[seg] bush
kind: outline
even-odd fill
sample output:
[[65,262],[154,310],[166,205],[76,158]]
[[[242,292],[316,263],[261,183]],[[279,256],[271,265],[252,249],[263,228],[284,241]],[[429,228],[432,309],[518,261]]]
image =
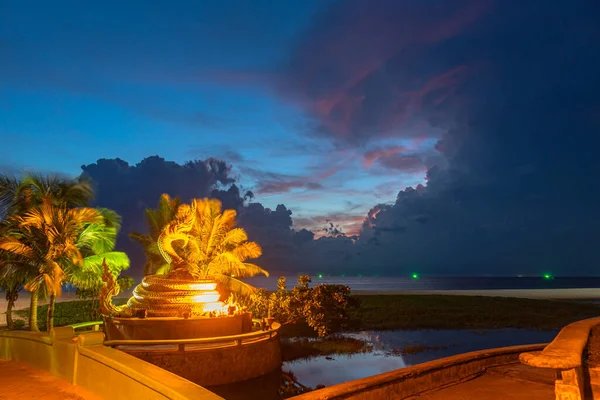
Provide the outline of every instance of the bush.
[[313,288],[309,288],[310,278],[305,275],[301,275],[298,280],[298,285],[290,290],[286,289],[286,279],[282,276],[278,281],[278,290],[270,294],[265,289],[259,289],[251,298],[237,299],[241,304],[246,306],[256,318],[272,317],[283,324],[296,323],[305,323],[310,327],[321,337],[342,329],[348,319],[348,311],[358,305],[356,299],[350,296],[350,287],[342,285],[318,285]]
[[135,285],[135,281],[132,277],[126,276],[120,276],[117,280],[117,284],[119,285],[120,293],[124,292],[128,290]]

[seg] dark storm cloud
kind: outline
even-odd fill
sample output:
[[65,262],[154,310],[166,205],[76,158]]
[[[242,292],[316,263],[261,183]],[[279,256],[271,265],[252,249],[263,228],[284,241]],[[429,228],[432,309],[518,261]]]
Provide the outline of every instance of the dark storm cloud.
[[144,258],[142,250],[138,244],[131,241],[126,235],[133,231],[146,232],[144,209],[156,207],[161,194],[166,193],[173,197],[178,196],[186,203],[193,198],[210,197],[220,199],[226,209],[235,209],[238,213],[238,225],[247,230],[250,239],[259,243],[263,248],[263,256],[256,261],[263,267],[282,272],[290,272],[303,263],[300,254],[301,246],[312,240],[314,234],[306,230],[293,230],[292,211],[283,205],[278,205],[273,211],[254,201],[254,194],[250,191],[242,191],[231,176],[231,167],[224,161],[212,158],[202,161],[187,162],[182,165],[153,155],[132,166],[121,159],[102,159],[93,164],[82,166],[82,176],[93,180],[96,190],[95,205],[116,210],[123,218],[122,233],[119,237],[118,248],[128,253],[132,261],[132,274],[140,277]]
[[598,116],[600,81],[600,54],[596,49],[600,42],[600,29],[596,22],[600,16],[600,8],[593,1],[557,2],[541,7],[538,1],[497,1],[486,15],[477,21],[467,30],[422,53],[422,60],[450,69],[466,64],[472,71],[466,79],[456,84],[448,104],[440,103],[428,121],[450,127],[436,148],[448,159],[448,168],[433,167],[428,172],[427,188],[402,190],[394,204],[373,207],[363,228],[360,244],[363,259],[388,272],[407,272],[411,267],[437,273],[493,274],[540,273],[547,270],[562,274],[594,274],[600,259],[594,242],[600,235],[600,165],[598,158],[600,123]]
[[[119,236],[118,247],[128,252],[132,261],[134,274],[141,274],[139,269],[143,262],[143,254],[139,246],[128,239],[127,234],[133,231],[146,232],[144,209],[156,207],[161,194],[166,193],[172,196],[180,196],[184,202],[193,198],[208,197],[221,185],[231,185],[234,181],[230,174],[230,167],[223,161],[215,159],[188,162],[182,165],[154,156],[145,159],[133,166],[120,159],[100,159],[96,163],[82,166],[82,176],[93,179],[96,191],[95,205],[116,210],[123,218],[122,234]],[[223,197],[232,195],[225,190]],[[233,206],[236,201],[229,201]]]

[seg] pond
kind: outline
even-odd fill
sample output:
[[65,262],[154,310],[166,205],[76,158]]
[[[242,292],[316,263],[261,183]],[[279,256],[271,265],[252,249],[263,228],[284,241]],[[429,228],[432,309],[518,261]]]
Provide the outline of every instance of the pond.
[[[558,331],[539,331],[516,329],[499,329],[495,330],[430,330],[408,331],[367,331],[343,334],[346,336],[366,341],[372,345],[373,350],[367,353],[344,355],[321,356],[284,363],[282,368],[283,372],[291,372],[302,385],[315,388],[318,384],[328,386],[385,372],[441,358],[472,351],[498,347],[526,344],[547,343],[555,337]],[[225,387],[209,388],[228,400],[247,399],[281,399],[281,374],[277,372],[269,376]]]

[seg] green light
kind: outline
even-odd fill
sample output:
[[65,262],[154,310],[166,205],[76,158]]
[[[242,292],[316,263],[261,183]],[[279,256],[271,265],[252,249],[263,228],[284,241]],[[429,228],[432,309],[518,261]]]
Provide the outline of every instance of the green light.
[[411,274],[412,279],[418,279],[419,277],[420,276],[416,273],[412,273],[412,276]]
[[546,279],[551,279],[553,278],[551,274],[547,273],[543,275],[543,278]]
[[320,279],[324,277],[323,276],[322,274],[318,274],[318,278]]

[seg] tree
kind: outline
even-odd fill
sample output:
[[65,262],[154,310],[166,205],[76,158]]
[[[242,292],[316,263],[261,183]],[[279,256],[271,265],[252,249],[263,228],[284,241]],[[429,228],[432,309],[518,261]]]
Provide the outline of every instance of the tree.
[[37,268],[37,272],[25,285],[25,289],[32,293],[32,298],[40,292],[49,297],[47,320],[47,327],[50,332],[53,326],[54,309],[56,297],[61,295],[62,284],[74,269],[83,265],[84,258],[77,244],[81,239],[82,233],[90,224],[101,223],[102,217],[101,213],[95,209],[86,207],[70,208],[64,203],[56,205],[53,197],[49,195],[42,199],[42,204],[23,213],[11,216],[10,219],[17,228],[11,231],[0,239],[0,248],[16,256],[21,257]]
[[[93,192],[90,183],[82,179],[72,180],[66,179],[55,176],[45,176],[38,174],[29,174],[20,179],[0,174],[0,219],[6,220],[9,216],[21,215],[35,207],[39,207],[44,199],[50,200],[52,204],[58,205],[62,204],[69,208],[86,205],[93,198]],[[28,281],[32,275],[37,274],[38,266],[31,263],[31,259],[26,258],[19,263],[13,262],[5,265],[4,278]],[[40,291],[32,291],[31,296],[29,314],[29,325],[31,330],[37,331],[37,307]],[[5,221],[11,226],[10,230],[14,233],[20,227],[14,226],[13,222]],[[5,229],[4,234],[8,233]]]
[[26,281],[26,274],[22,273],[18,274],[11,274],[9,270],[14,270],[17,265],[22,267],[21,262],[18,257],[5,251],[0,251],[0,289],[4,290],[6,294],[7,305],[6,314],[7,325],[9,329],[14,329],[14,321],[12,317],[12,313],[15,303],[18,299],[19,293],[23,288]]
[[184,273],[198,279],[212,279],[221,284],[227,289],[234,292],[252,293],[255,289],[239,279],[262,274],[268,276],[268,272],[256,265],[246,262],[247,260],[259,257],[262,253],[260,246],[253,242],[248,242],[246,232],[241,228],[235,228],[235,220],[236,212],[232,210],[221,211],[221,202],[214,199],[195,199],[189,204],[182,204],[177,209],[174,219],[165,226],[160,233],[157,242],[158,250],[168,265],[163,271],[175,274]]
[[164,193],[160,198],[157,209],[146,209],[145,212],[149,233],[145,234],[134,232],[129,233],[129,237],[143,246],[146,258],[144,266],[144,275],[157,274],[162,274],[169,269],[169,265],[160,252],[158,246],[158,240],[159,236],[163,230],[175,217],[181,203],[179,197],[173,198]]
[[135,279],[131,277],[127,276],[121,276],[117,278],[117,283],[119,287],[119,292],[123,292],[128,290],[136,284]]
[[72,269],[67,279],[77,287],[77,294],[82,298],[91,298],[94,303],[102,288],[103,259],[109,263],[111,273],[117,277],[124,270],[128,269],[130,264],[127,253],[114,251],[117,236],[121,226],[121,218],[115,211],[100,208],[96,209],[101,217],[97,221],[86,225],[77,239],[76,246],[81,252],[83,259],[82,267]]

